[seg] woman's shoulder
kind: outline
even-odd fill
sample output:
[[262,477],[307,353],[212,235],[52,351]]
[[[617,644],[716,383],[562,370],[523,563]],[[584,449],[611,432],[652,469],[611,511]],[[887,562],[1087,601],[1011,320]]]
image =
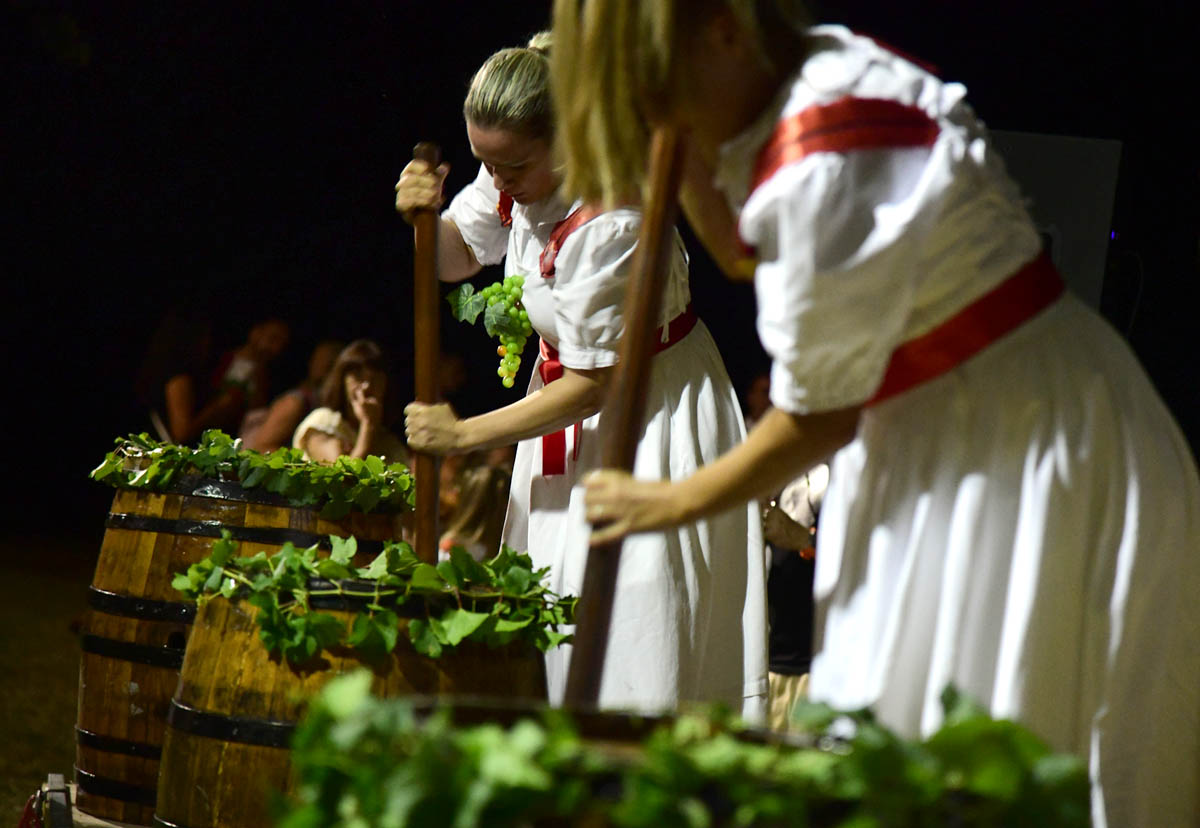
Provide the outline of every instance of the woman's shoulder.
[[301,421],[295,430],[293,444],[297,446],[307,431],[314,430],[334,436],[339,436],[343,426],[343,419],[341,413],[330,408],[324,407],[318,407],[307,414]]

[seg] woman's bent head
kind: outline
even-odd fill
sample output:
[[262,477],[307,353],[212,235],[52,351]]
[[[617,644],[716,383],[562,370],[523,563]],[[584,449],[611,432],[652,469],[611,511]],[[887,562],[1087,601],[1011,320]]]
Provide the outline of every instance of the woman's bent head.
[[782,81],[804,58],[805,30],[811,21],[800,0],[555,0],[554,12],[553,90],[559,129],[558,152],[565,165],[564,189],[569,196],[615,204],[644,189],[650,130],[657,124],[670,124],[691,131],[697,139],[713,144],[732,136],[752,118]]
[[548,57],[549,33],[541,33],[533,38],[528,46],[500,50],[485,61],[472,79],[463,110],[472,151],[493,177],[493,184],[523,204],[533,203],[554,194],[559,182],[552,159],[555,128]]

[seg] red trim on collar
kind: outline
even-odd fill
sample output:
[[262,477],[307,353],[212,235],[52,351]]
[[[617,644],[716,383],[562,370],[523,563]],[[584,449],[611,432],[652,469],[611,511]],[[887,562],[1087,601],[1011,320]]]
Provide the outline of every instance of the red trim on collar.
[[502,226],[506,227],[510,227],[512,223],[512,210],[514,202],[513,197],[506,192],[501,190],[499,193],[499,199],[497,205],[497,212],[500,217]]
[[545,247],[540,255],[539,261],[542,278],[553,278],[555,274],[555,265],[556,257],[567,237],[581,226],[604,212],[602,208],[598,206],[582,205],[556,224]]

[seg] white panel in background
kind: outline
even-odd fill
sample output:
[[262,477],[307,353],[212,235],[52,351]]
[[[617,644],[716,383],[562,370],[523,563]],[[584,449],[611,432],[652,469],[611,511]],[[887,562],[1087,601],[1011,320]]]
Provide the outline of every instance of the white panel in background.
[[1007,168],[1028,201],[1032,215],[1049,248],[1053,260],[1073,292],[1094,308],[1099,308],[1106,265],[1107,248],[1112,230],[1111,220],[1121,149],[1121,141],[999,130],[990,130],[994,143]]

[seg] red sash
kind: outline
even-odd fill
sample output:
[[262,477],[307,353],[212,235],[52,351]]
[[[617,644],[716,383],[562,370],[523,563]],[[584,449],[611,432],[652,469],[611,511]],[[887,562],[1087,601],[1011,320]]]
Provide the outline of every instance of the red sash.
[[[698,319],[690,303],[684,312],[656,330],[655,349],[656,354],[681,341],[694,327]],[[566,440],[565,429],[542,436],[543,476],[551,476],[565,473],[566,461]],[[558,352],[543,339],[538,347],[543,360],[539,366],[539,372],[545,386],[562,377],[563,371]],[[578,460],[582,423],[575,423],[574,436],[572,458]]]
[[899,346],[892,354],[883,379],[876,393],[865,405],[874,405],[946,373],[1024,323],[1056,301],[1065,292],[1062,280],[1047,254],[1043,252],[996,287],[930,331]]

